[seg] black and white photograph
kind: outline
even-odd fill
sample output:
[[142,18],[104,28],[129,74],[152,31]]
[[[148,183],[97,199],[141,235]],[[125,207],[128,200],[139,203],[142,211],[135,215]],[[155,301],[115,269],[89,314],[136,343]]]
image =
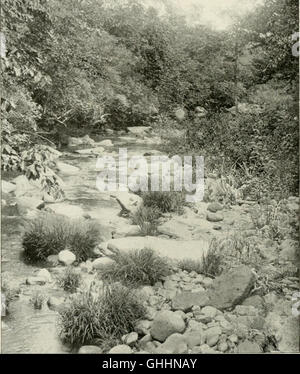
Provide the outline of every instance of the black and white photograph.
[[199,369],[204,359],[221,360],[231,357],[278,356],[300,353],[299,218],[299,0],[0,0],[1,125],[1,357],[58,356],[73,363],[97,359],[96,369],[119,369],[133,372],[139,369]]

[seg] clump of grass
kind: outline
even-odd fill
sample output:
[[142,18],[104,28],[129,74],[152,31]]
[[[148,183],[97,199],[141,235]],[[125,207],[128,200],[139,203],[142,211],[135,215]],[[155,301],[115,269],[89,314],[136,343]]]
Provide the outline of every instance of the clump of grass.
[[24,258],[29,262],[34,262],[45,261],[49,255],[54,255],[68,247],[76,256],[77,261],[84,261],[93,256],[93,249],[98,244],[100,233],[98,225],[96,223],[82,219],[70,219],[66,217],[54,214],[46,213],[31,221],[28,225],[24,234],[22,243],[24,250]]
[[31,298],[29,301],[33,305],[34,309],[42,309],[42,307],[44,303],[44,297],[40,292],[36,292]]
[[81,285],[82,278],[81,274],[77,272],[71,267],[67,267],[63,274],[60,275],[57,281],[58,285],[65,291],[72,293],[76,292],[77,288]]
[[149,207],[155,208],[161,213],[167,213],[174,212],[179,214],[183,214],[183,209],[185,202],[184,196],[182,192],[177,192],[173,191],[169,192],[159,191],[152,192],[147,192],[142,194],[143,202],[144,206]]
[[132,219],[132,223],[139,226],[140,228],[140,234],[144,236],[150,235],[152,236],[156,235],[158,223],[159,223],[160,213],[157,208],[150,207],[141,205],[137,210],[132,216],[131,219]]
[[203,273],[202,272],[202,263],[200,260],[196,260],[185,258],[187,259],[180,260],[177,265],[178,268],[184,271],[191,272],[195,272],[199,274]]
[[128,253],[117,252],[110,256],[114,261],[113,263],[105,265],[99,270],[101,279],[109,281],[119,281],[127,285],[133,286],[148,285],[153,285],[163,277],[169,275],[171,272],[171,268],[167,260],[159,256],[150,248],[144,248],[144,249],[132,251]]
[[61,338],[67,343],[74,347],[88,344],[107,345],[108,341],[115,341],[120,339],[122,335],[133,331],[136,321],[145,317],[146,311],[143,305],[133,291],[119,284],[106,285],[96,293],[89,290],[78,294],[73,297],[67,307],[60,311],[60,325],[61,329],[60,334]]
[[177,267],[188,272],[196,271],[196,273],[205,275],[211,277],[215,277],[221,274],[223,267],[223,261],[220,249],[216,240],[212,240],[209,248],[207,254],[203,255],[201,260],[185,259],[178,262]]

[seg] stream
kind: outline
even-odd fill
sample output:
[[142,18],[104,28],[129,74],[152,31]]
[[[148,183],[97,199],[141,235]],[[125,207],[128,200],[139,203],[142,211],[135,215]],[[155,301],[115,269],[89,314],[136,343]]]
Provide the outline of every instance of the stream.
[[[66,353],[70,350],[62,344],[58,336],[58,313],[50,310],[45,301],[41,310],[34,309],[29,300],[35,292],[40,292],[48,297],[53,296],[59,297],[67,295],[54,284],[38,285],[26,285],[26,278],[41,268],[45,268],[45,265],[39,267],[26,264],[21,260],[20,255],[22,251],[21,239],[24,228],[24,219],[20,217],[14,217],[2,216],[2,274],[9,279],[9,284],[21,288],[20,297],[9,304],[9,313],[2,320],[2,353]],[[80,210],[106,225],[111,225],[114,220],[123,219],[117,216],[120,211],[120,205],[106,193],[102,193],[96,189],[96,158],[69,152],[60,157],[60,161],[78,167],[81,171],[76,175],[61,176],[65,184],[64,189],[66,197],[64,203],[75,207],[75,213]],[[120,148],[127,148],[129,158],[134,154],[142,155],[146,152],[155,149],[154,145],[137,144],[134,136],[121,138],[111,137],[114,147],[105,147],[105,153],[117,156]]]

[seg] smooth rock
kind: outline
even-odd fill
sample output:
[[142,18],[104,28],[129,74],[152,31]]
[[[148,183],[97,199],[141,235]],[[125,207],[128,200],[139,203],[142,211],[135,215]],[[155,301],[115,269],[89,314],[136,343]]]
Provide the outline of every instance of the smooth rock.
[[101,348],[97,346],[91,345],[85,345],[87,346],[83,346],[79,349],[78,354],[102,354],[103,352]]
[[99,146],[98,147],[85,149],[81,149],[75,150],[75,154],[76,153],[83,155],[96,155],[103,154],[105,150],[103,147]]
[[59,252],[58,257],[59,261],[65,265],[68,266],[75,262],[76,261],[76,257],[71,251],[67,250],[64,250]]
[[28,277],[26,280],[26,284],[29,285],[44,285],[46,282],[44,278],[45,277]]
[[157,238],[157,237],[146,236],[144,237],[129,237],[117,239],[112,239],[101,245],[107,245],[107,248],[113,251],[118,250],[122,252],[129,252],[135,250],[146,248],[151,248],[160,256],[168,258],[172,260],[176,260],[193,259],[201,262],[202,257],[207,254],[209,246],[209,242],[205,240],[196,240],[186,241]]
[[37,277],[42,278],[44,278],[46,283],[50,283],[52,282],[52,278],[51,275],[47,269],[42,269],[37,272]]
[[151,127],[141,126],[135,126],[133,127],[129,127],[127,128],[128,132],[132,134],[137,136],[141,136],[145,135],[151,131]]
[[123,344],[122,345],[118,345],[112,348],[108,353],[111,354],[130,354],[132,353],[132,349],[127,345]]
[[196,346],[201,345],[205,343],[206,336],[204,331],[200,328],[196,330],[194,330],[188,331],[184,333],[185,340],[187,344],[190,349],[194,348]]
[[29,210],[40,209],[45,205],[44,201],[40,199],[32,197],[22,196],[18,198],[17,197],[16,201],[18,209],[19,214],[26,214]]
[[113,145],[112,141],[109,139],[105,139],[107,140],[103,140],[101,141],[96,143],[98,147],[99,146],[108,147],[112,147]]
[[174,333],[182,333],[185,329],[185,323],[181,317],[175,313],[170,311],[162,311],[157,313],[153,322],[151,328],[150,332],[152,337],[156,340],[163,342],[165,341],[167,337],[168,337]]
[[132,332],[128,334],[123,336],[122,339],[122,340],[126,345],[130,346],[134,345],[137,341],[138,340],[138,336],[137,332]]
[[148,335],[150,329],[152,324],[152,322],[148,320],[140,320],[135,324],[135,328],[134,328],[136,332],[140,335]]
[[208,205],[207,210],[213,213],[215,213],[219,211],[223,210],[223,206],[219,203],[217,202],[213,202]]
[[56,311],[60,311],[62,308],[65,302],[63,297],[56,297],[52,296],[48,298],[47,304],[50,310],[51,309]]
[[208,212],[206,218],[209,222],[218,222],[223,221],[224,218],[222,214],[220,213],[216,213]]
[[55,203],[48,206],[53,213],[62,215],[66,216],[70,218],[78,218],[83,217],[84,213],[84,212],[82,208],[78,206],[65,203]]

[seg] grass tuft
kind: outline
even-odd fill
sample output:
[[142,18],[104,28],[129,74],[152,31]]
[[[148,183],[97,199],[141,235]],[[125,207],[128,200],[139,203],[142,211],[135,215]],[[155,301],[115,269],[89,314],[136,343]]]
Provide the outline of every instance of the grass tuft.
[[67,248],[73,252],[76,256],[77,261],[84,261],[93,256],[93,249],[98,244],[100,235],[99,227],[96,223],[82,219],[70,219],[66,217],[58,215],[46,213],[28,223],[24,234],[22,243],[24,250],[24,257],[27,262],[34,262],[45,261],[49,255],[57,254],[62,250]]
[[57,281],[58,285],[65,291],[72,293],[76,292],[77,288],[81,285],[82,278],[81,274],[77,272],[71,267],[67,267],[63,274],[60,275]]
[[144,206],[153,208],[158,210],[161,214],[174,212],[182,215],[185,202],[183,193],[174,191],[170,192],[154,191],[156,192],[147,192],[142,194],[143,202]]
[[133,292],[133,291],[119,284],[115,284],[107,285],[95,292],[91,289],[75,295],[70,301],[67,307],[60,311],[60,326],[61,328],[60,335],[64,342],[69,344],[74,347],[91,344],[106,346],[106,350],[110,348],[108,342],[112,342],[113,346],[125,334],[133,331],[136,321],[145,317],[146,311],[144,307]]
[[129,286],[153,285],[163,277],[168,275],[171,273],[170,266],[167,260],[157,255],[152,249],[146,248],[140,250],[136,250],[129,253],[125,253],[117,252],[110,256],[115,262],[103,266],[99,271],[101,279],[109,281],[119,281]]
[[159,210],[156,208],[141,205],[138,209],[132,216],[131,219],[132,219],[132,223],[139,226],[140,228],[140,234],[144,236],[148,235],[153,236],[157,234],[157,227],[159,222],[160,214]]

